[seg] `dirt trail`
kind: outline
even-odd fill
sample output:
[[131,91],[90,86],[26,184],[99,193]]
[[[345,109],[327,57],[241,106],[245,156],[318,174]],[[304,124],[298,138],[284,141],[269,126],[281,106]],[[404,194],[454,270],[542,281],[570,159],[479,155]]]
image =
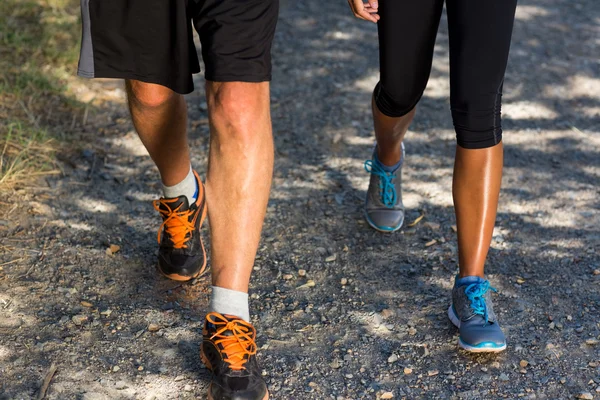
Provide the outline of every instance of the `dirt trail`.
[[[497,356],[473,356],[456,350],[457,333],[445,316],[456,263],[454,221],[450,191],[454,143],[448,103],[447,29],[442,23],[431,80],[406,143],[405,196],[408,223],[425,214],[419,223],[391,236],[376,233],[363,222],[362,205],[368,178],[361,163],[370,156],[373,142],[369,106],[370,91],[377,80],[376,27],[354,20],[344,2],[283,2],[274,51],[273,113],[277,150],[275,181],[251,289],[251,308],[259,333],[260,358],[274,399],[375,399],[391,391],[395,398],[486,399],[497,398],[568,399],[584,392],[600,399],[600,44],[600,8],[597,0],[527,0],[519,8],[504,95],[506,169],[498,219],[487,271],[497,290],[496,308],[509,340],[509,350]],[[40,186],[1,194],[0,249],[0,399],[34,399],[51,364],[58,366],[47,399],[203,399],[209,377],[197,357],[201,322],[207,306],[207,277],[182,285],[165,280],[155,272],[157,216],[150,203],[160,192],[156,172],[130,125],[119,82],[85,82],[84,96],[110,93],[88,116],[81,152],[62,156],[63,176],[45,179]],[[190,133],[195,167],[205,174],[208,129],[203,94],[189,95]],[[110,245],[121,246],[115,254],[106,253]]]

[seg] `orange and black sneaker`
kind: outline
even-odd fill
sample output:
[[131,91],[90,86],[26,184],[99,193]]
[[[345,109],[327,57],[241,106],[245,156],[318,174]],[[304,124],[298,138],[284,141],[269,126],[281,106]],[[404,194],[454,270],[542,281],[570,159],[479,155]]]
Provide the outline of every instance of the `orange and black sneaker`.
[[203,342],[201,346],[201,357],[203,362],[213,375],[208,394],[208,400],[267,400],[269,396],[268,390],[256,358],[257,347],[255,342],[256,330],[252,324],[237,317],[212,312],[207,315],[203,332]]
[[159,252],[158,257],[158,268],[162,274],[171,279],[179,281],[188,281],[202,274],[206,268],[206,254],[200,233],[200,228],[207,214],[204,188],[198,174],[194,171],[198,184],[198,196],[196,201],[190,205],[186,196],[181,196],[174,198],[161,198],[153,203],[154,207],[161,215],[163,222],[158,231]]

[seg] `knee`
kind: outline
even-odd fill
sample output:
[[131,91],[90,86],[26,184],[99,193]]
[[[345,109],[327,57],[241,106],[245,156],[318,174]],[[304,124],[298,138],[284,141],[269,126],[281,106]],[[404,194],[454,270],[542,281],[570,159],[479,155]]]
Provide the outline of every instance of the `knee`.
[[129,101],[132,102],[141,107],[150,109],[155,108],[159,108],[169,103],[174,98],[179,95],[168,88],[160,85],[142,82],[134,80],[128,80],[126,84]]
[[422,96],[423,90],[407,90],[407,88],[384,88],[380,81],[374,89],[373,98],[376,105],[380,112],[389,117],[397,118],[408,114],[416,105]]
[[464,100],[460,102],[454,101],[451,107],[453,121],[458,145],[464,148],[471,149],[478,149],[492,147],[500,143],[502,139],[501,110],[501,96],[499,92],[495,95],[489,96],[471,96],[473,100]]
[[270,123],[269,102],[269,88],[268,83],[222,82],[208,82],[207,87],[207,101],[211,123],[215,129],[213,133],[223,139],[232,139],[238,141],[253,141],[255,136],[265,125]]

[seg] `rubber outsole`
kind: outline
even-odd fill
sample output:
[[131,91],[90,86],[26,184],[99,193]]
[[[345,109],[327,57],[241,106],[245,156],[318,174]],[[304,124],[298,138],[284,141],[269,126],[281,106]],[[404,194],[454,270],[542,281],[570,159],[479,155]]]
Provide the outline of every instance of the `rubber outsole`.
[[[211,395],[211,391],[212,383],[209,385],[208,392],[208,400],[222,400],[220,399],[216,399]],[[261,399],[255,399],[258,400],[268,400],[269,398],[269,393],[267,390],[267,392],[263,398]]]
[[[490,343],[489,345],[484,343],[483,346],[472,346],[462,341],[462,340],[459,336],[458,343],[459,347],[467,351],[475,353],[496,353],[504,351],[507,347],[506,344],[500,346]],[[460,328],[460,320],[454,312],[452,305],[448,309],[447,313],[450,320],[457,328]]]
[[[200,240],[201,247],[204,261],[202,266],[197,273],[192,276],[188,276],[176,274],[168,274],[162,271],[160,267],[160,263],[157,264],[157,268],[161,274],[167,278],[175,281],[184,282],[189,281],[198,277],[204,274],[207,270],[207,261],[206,252],[204,244],[202,240]],[[203,223],[207,216],[207,206],[205,201],[204,205],[199,226],[201,229]]]

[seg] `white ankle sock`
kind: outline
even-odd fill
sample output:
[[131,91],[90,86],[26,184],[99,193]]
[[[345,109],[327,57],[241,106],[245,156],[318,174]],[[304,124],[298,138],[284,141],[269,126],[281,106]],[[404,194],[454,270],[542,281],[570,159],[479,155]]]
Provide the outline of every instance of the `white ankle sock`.
[[209,308],[210,312],[215,312],[222,314],[234,315],[248,322],[250,322],[248,294],[244,292],[232,290],[215,286],[211,286],[212,290]]
[[164,198],[173,198],[178,197],[182,195],[186,196],[190,205],[197,199],[198,193],[198,183],[192,169],[190,164],[190,169],[188,175],[184,179],[184,180],[173,186],[168,186],[162,185],[163,193]]

